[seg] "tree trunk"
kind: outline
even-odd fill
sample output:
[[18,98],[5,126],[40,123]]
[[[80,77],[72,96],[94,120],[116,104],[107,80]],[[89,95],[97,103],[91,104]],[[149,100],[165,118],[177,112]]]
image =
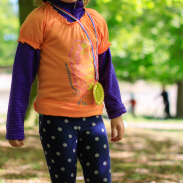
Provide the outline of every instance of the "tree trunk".
[[183,82],[179,82],[181,81],[177,82],[178,89],[177,92],[177,112],[176,116],[179,117],[183,117]]
[[[37,8],[33,5],[33,0],[19,0],[19,13],[20,25],[22,25],[22,24],[25,20],[28,14],[33,11],[33,9]],[[33,108],[33,103],[35,99],[35,98],[37,95],[37,78],[36,78],[33,83],[32,86],[30,96],[29,104],[26,112],[25,119],[25,120],[28,119],[29,116],[32,108]],[[36,119],[35,123],[37,121]]]
[[19,0],[19,15],[20,25],[22,25],[22,24],[26,18],[29,13],[34,9],[35,9],[35,6],[33,4],[33,0]]

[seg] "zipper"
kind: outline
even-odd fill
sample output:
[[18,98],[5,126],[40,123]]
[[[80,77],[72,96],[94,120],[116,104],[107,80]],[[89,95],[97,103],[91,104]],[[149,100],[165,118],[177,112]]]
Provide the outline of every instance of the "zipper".
[[75,10],[76,7],[76,3],[75,1],[74,8]]

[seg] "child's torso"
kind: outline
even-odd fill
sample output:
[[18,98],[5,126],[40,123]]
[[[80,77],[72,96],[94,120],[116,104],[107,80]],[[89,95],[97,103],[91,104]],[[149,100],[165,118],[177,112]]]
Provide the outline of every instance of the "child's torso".
[[[93,95],[93,86],[96,82],[95,75],[95,71],[91,45],[85,33],[78,22],[68,22],[68,20],[62,16],[55,10],[54,10],[50,4],[46,2],[45,7],[47,10],[47,21],[44,30],[44,40],[41,47],[40,58],[40,63],[38,72],[37,76],[38,82],[38,95],[35,102],[34,106],[41,114],[44,107],[40,107],[44,104],[52,105],[63,108],[75,108],[77,112],[73,112],[73,117],[77,117],[78,111],[84,105],[87,110],[95,108],[100,111],[103,109],[103,103],[100,107],[94,102]],[[86,29],[89,35],[94,47],[94,51],[96,54],[96,47],[97,41],[92,23],[86,12],[85,13],[80,20],[82,24]]]

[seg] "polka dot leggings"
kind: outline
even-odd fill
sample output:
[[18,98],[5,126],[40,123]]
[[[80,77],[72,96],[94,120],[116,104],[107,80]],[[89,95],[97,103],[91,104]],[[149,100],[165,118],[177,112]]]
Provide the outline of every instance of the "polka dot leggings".
[[58,116],[43,115],[39,115],[39,133],[50,176],[52,183],[76,183],[77,165],[77,157],[81,164],[83,171],[84,178],[86,183],[111,183],[111,165],[109,153],[109,147],[107,135],[104,123],[101,115],[99,116],[94,116],[83,118],[73,118]]

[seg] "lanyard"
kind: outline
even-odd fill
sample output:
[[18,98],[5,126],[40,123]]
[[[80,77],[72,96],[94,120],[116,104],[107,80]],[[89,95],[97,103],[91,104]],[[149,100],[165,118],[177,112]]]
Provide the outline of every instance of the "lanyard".
[[67,12],[60,8],[59,8],[51,3],[52,2],[46,1],[48,2],[58,10],[67,15],[71,18],[78,22],[82,28],[85,32],[88,38],[88,39],[90,42],[92,49],[93,56],[95,69],[95,74],[97,82],[99,80],[97,70],[97,66],[98,50],[98,41],[97,34],[94,22],[88,12],[86,11],[89,17],[90,18],[94,28],[97,41],[96,56],[95,56],[93,43],[92,42],[86,30],[81,23],[80,20],[79,20]]

